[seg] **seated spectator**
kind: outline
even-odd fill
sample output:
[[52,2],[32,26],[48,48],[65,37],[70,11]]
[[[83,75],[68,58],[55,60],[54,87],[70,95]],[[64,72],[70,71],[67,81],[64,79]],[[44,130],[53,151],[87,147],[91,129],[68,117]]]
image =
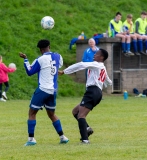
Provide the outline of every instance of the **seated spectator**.
[[110,31],[114,31],[114,36],[117,37],[121,38],[122,39],[121,44],[122,42],[122,49],[125,56],[132,56],[135,54],[131,52],[130,49],[130,45],[131,39],[130,35],[129,35],[125,32],[123,32],[123,27],[121,19],[122,16],[120,12],[117,12],[115,18],[110,21],[108,29],[109,37],[112,37],[111,33],[113,33]]
[[[146,19],[147,15],[147,12],[143,11],[142,13],[141,11],[141,17],[137,19],[136,18],[135,25],[135,32],[139,37],[140,35],[140,38],[138,42],[139,44],[140,49],[142,52],[141,53],[145,55],[147,55],[147,23]],[[142,43],[143,39],[145,42],[145,50],[146,50],[144,54],[143,50],[143,41]]]
[[132,39],[133,47],[135,55],[141,55],[139,54],[144,52],[142,50],[140,47],[139,50],[140,53],[138,53],[137,40],[139,41],[142,40],[141,35],[134,33],[134,29],[133,20],[132,22],[133,17],[132,14],[128,14],[126,19],[123,24],[123,30],[125,33],[126,31],[128,35],[129,34]]

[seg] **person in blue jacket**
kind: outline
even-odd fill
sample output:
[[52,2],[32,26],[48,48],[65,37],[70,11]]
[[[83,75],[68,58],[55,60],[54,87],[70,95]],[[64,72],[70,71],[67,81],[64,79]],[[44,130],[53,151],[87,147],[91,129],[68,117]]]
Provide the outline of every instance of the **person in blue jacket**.
[[84,62],[93,62],[93,58],[95,53],[100,49],[96,46],[95,41],[93,38],[90,38],[88,42],[88,43],[90,47],[85,50],[83,55],[82,60]]

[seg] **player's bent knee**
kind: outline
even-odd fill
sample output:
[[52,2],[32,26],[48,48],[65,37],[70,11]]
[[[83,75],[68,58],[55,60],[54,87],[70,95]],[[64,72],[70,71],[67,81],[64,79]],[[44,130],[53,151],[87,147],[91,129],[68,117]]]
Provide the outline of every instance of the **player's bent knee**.
[[73,116],[74,114],[75,116],[78,112],[74,109],[72,111]]

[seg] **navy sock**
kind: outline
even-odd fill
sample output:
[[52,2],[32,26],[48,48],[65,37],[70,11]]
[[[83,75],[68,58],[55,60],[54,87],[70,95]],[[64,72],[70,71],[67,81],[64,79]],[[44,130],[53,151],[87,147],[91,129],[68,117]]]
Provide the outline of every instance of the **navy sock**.
[[143,44],[142,40],[138,40],[139,50],[139,51],[143,51]]
[[132,42],[133,44],[134,52],[138,52],[137,44],[137,40],[133,40]]
[[79,118],[78,121],[79,128],[82,140],[88,140],[87,127],[86,121],[85,118]]
[[34,137],[34,133],[36,124],[36,120],[29,120],[27,121],[28,125],[28,131],[29,137]]
[[59,119],[57,121],[53,122],[53,125],[56,131],[59,135],[59,136],[63,135],[62,127]]
[[126,43],[122,42],[122,48],[123,52],[126,52],[126,49],[125,44]]
[[[78,116],[78,113],[74,115],[75,118],[78,122],[78,117],[77,119]],[[87,127],[89,127],[88,123],[86,121]]]
[[126,50],[127,52],[130,51],[130,43],[126,43]]
[[145,50],[147,50],[147,40],[145,40]]

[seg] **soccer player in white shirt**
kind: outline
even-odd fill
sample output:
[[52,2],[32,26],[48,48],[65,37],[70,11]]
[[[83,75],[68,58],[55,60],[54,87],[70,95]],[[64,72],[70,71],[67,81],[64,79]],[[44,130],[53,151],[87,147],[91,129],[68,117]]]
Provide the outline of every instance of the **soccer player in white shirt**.
[[47,40],[42,40],[38,41],[37,47],[39,48],[42,55],[36,59],[34,61],[31,66],[28,60],[26,55],[22,53],[19,54],[21,58],[24,58],[24,66],[27,74],[30,76],[36,73],[38,73],[38,86],[35,92],[34,93],[30,103],[29,116],[27,123],[28,125],[28,140],[25,146],[34,145],[36,144],[36,139],[35,141],[34,135],[36,123],[36,115],[39,110],[42,109],[42,105],[45,108],[48,116],[51,120],[54,127],[60,138],[60,143],[66,143],[69,141],[67,137],[64,136],[60,120],[58,118],[55,114],[56,102],[57,83],[58,73],[58,69],[62,67],[63,63],[63,60],[61,55],[50,51],[50,42]]
[[66,74],[70,74],[81,70],[88,69],[86,87],[86,91],[82,99],[80,104],[75,107],[72,112],[74,116],[77,114],[77,118],[80,132],[81,136],[82,143],[88,144],[89,142],[87,130],[87,126],[86,117],[91,110],[98,104],[99,104],[102,98],[102,92],[103,84],[107,85],[112,85],[112,81],[109,78],[106,69],[104,65],[104,61],[108,58],[108,53],[107,51],[103,49],[99,49],[95,55],[94,56],[94,61],[92,62],[80,62],[72,65],[62,71],[58,71],[58,74],[61,75]]

